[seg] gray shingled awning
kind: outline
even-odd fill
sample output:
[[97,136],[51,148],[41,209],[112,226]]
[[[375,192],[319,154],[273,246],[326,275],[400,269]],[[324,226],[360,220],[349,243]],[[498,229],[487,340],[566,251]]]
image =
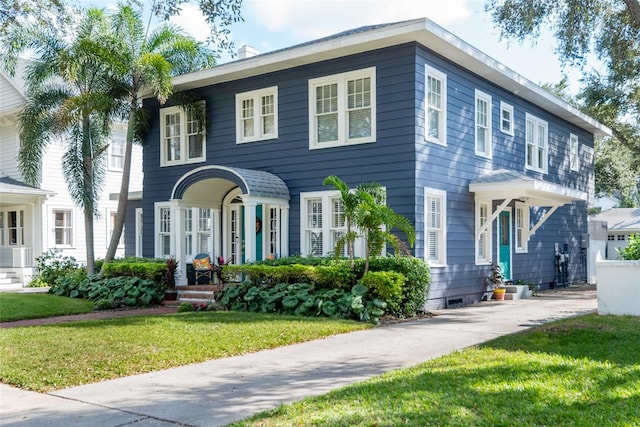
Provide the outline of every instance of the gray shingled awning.
[[557,206],[576,201],[587,201],[587,193],[552,183],[531,178],[513,171],[501,169],[490,172],[482,176],[469,184],[469,191],[474,192],[477,198],[496,200],[511,199],[527,200],[531,206]]
[[175,186],[172,193],[172,199],[182,199],[186,190],[192,185],[203,180],[216,178],[231,181],[241,189],[242,193],[254,197],[260,197],[284,200],[290,200],[290,194],[287,186],[285,182],[277,176],[269,172],[257,170],[214,165],[198,168],[186,174],[181,179]]
[[55,195],[55,192],[34,187],[20,181],[4,176],[6,177],[0,177],[0,194],[2,194],[1,198],[3,203],[24,203],[27,198],[37,196],[49,197]]

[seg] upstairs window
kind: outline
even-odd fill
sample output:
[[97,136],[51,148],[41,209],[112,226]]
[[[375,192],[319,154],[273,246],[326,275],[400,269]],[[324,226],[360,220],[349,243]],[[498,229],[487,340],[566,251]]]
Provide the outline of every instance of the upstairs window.
[[548,168],[548,126],[547,122],[527,113],[526,116],[526,168],[535,171],[546,173]]
[[425,138],[427,141],[446,146],[446,106],[447,102],[446,87],[447,82],[445,74],[429,66],[425,66],[425,93]]
[[73,246],[73,215],[71,210],[61,210],[55,209],[52,211],[53,221],[53,233],[55,246],[61,246],[68,247]]
[[578,136],[570,133],[570,169],[573,171],[579,171],[579,143]]
[[492,154],[491,139],[491,96],[476,89],[475,94],[475,152],[476,154],[484,157],[491,158]]
[[200,124],[194,113],[185,111],[182,107],[170,107],[161,109],[161,166],[166,166],[180,164],[201,162],[205,161],[206,144],[204,132],[204,122],[201,127]]
[[309,97],[310,149],[316,149],[364,143],[374,142],[376,133],[376,68],[371,68],[309,80]]
[[501,101],[500,104],[500,128],[501,132],[505,133],[512,136],[514,135],[514,107],[511,105]]
[[109,165],[109,169],[115,171],[122,171],[124,166],[125,149],[126,145],[125,141],[121,139],[113,139],[109,145],[108,151]]
[[278,137],[278,88],[275,86],[259,90],[237,94],[236,97],[236,143],[242,143],[270,139],[274,139]]

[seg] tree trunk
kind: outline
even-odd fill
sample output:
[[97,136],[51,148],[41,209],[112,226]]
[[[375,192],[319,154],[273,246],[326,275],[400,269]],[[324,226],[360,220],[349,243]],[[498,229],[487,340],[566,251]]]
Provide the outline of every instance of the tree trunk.
[[118,202],[118,206],[114,225],[108,249],[104,259],[104,263],[101,272],[102,275],[104,270],[104,265],[113,260],[118,246],[123,229],[127,210],[132,154],[133,136],[135,124],[135,118],[137,107],[137,102],[134,98],[130,105],[130,111],[127,132],[124,161],[121,185]]
[[91,141],[91,130],[88,116],[83,118],[83,141],[82,145],[83,167],[83,187],[84,201],[83,206],[85,226],[86,264],[87,274],[94,274],[95,266],[94,237],[95,192],[93,187],[94,183],[93,176],[93,149]]
[[625,2],[636,24],[636,26],[640,26],[640,2],[636,0],[625,0]]

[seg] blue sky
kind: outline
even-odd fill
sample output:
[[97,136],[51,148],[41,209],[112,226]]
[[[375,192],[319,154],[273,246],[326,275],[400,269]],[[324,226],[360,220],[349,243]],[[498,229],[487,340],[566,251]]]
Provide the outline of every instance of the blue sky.
[[[431,20],[528,79],[537,84],[548,82],[556,83],[562,76],[562,69],[553,51],[555,44],[552,36],[544,35],[535,45],[530,42],[521,45],[516,42],[499,41],[499,31],[494,28],[490,15],[484,11],[485,0],[269,0],[243,0],[242,11],[243,21],[231,26],[231,38],[237,47],[247,44],[264,53],[362,26],[425,17]],[[198,39],[204,39],[208,33],[208,26],[194,5],[185,4],[181,15],[172,20]],[[79,0],[84,5],[104,6],[111,0]],[[577,88],[578,73],[568,71],[572,91]],[[219,62],[228,62],[232,58],[225,54]],[[145,0],[147,11],[149,0]]]

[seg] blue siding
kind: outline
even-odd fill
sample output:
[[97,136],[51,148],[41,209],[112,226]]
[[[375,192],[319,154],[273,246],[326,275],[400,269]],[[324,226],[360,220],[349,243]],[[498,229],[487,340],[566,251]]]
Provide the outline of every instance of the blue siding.
[[[504,168],[585,192],[592,166],[582,163],[579,173],[569,169],[569,132],[578,135],[581,145],[593,148],[593,136],[479,77],[414,43],[402,45],[203,88],[194,91],[206,101],[208,122],[206,164],[258,169],[274,173],[285,181],[290,190],[290,254],[300,253],[300,193],[329,189],[322,186],[323,179],[330,174],[338,175],[351,186],[374,180],[387,188],[388,205],[415,224],[417,237],[414,255],[424,257],[424,188],[429,187],[447,191],[447,267],[431,269],[433,279],[429,307],[443,307],[446,298],[460,296],[467,302],[477,301],[483,294],[488,266],[475,266],[474,243],[474,195],[468,191],[469,183],[488,171]],[[308,79],[376,66],[377,114],[377,138],[376,143],[309,151]],[[513,254],[513,278],[545,284],[554,280],[553,244],[566,242],[571,248],[571,280],[583,280],[586,276],[579,246],[581,233],[586,233],[586,207],[582,202],[560,208],[531,238],[527,254]],[[235,94],[278,85],[279,139],[236,145],[235,140]],[[154,202],[168,201],[174,183],[185,173],[204,164],[197,164],[159,168],[159,106],[155,100],[147,100],[145,104],[154,122],[144,142],[144,224],[154,224]],[[425,143],[424,136],[425,63],[447,74],[447,146]],[[525,116],[527,112],[549,122],[549,174],[542,174],[525,170]],[[493,159],[475,156],[474,137],[474,102],[476,88],[492,96],[492,127]],[[515,136],[506,135],[499,130],[500,100],[514,106]],[[150,225],[145,227],[144,256],[154,256],[154,230]]]

